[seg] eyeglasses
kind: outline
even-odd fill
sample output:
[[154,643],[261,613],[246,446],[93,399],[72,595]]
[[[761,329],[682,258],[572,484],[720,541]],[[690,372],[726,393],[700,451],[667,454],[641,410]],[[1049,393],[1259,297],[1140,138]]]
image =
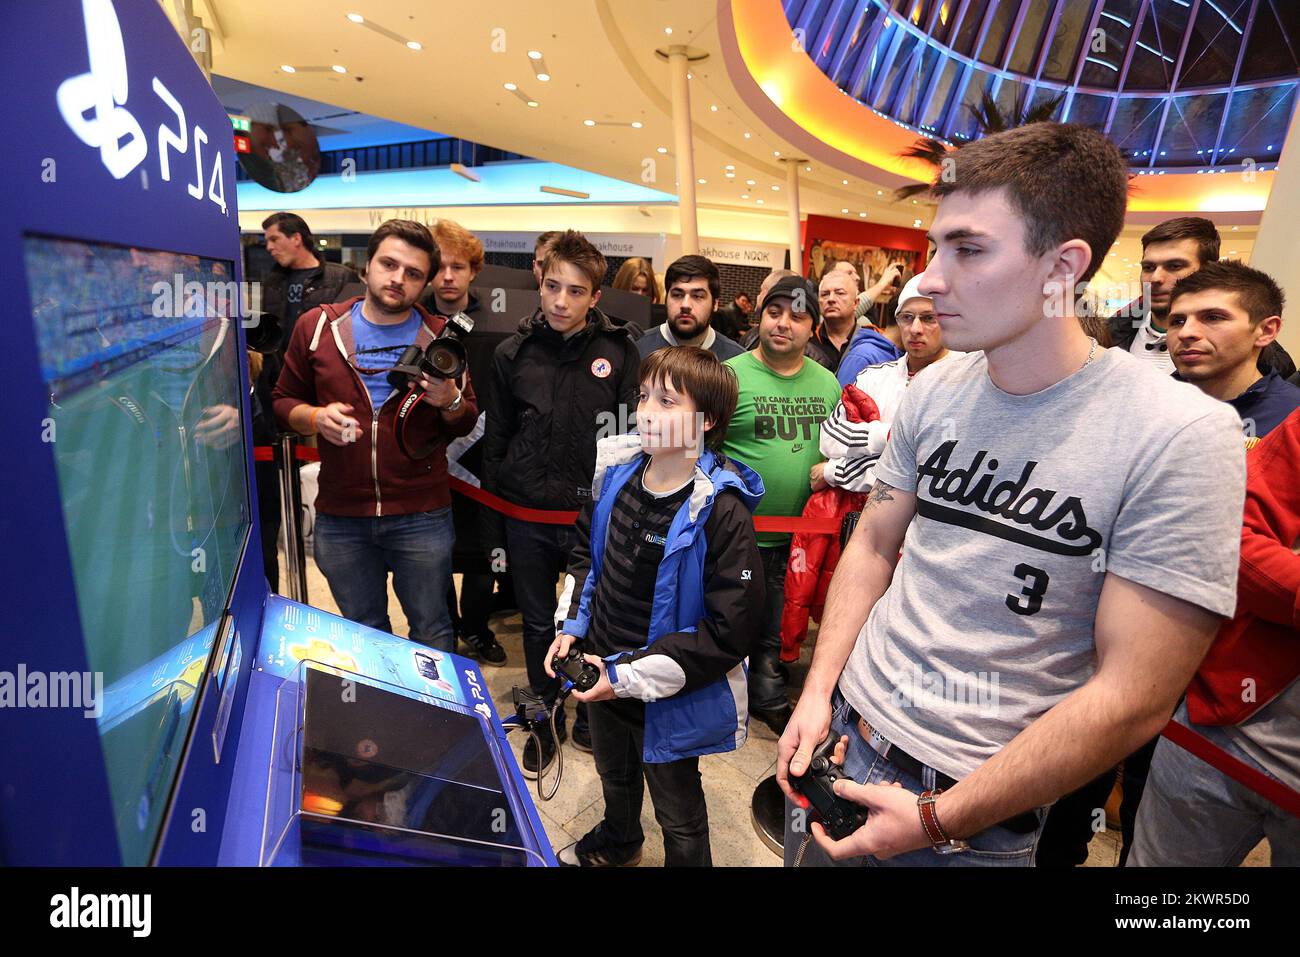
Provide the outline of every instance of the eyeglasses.
[[938,321],[935,313],[920,313],[901,312],[896,314],[896,321],[901,324],[905,323],[909,324],[918,320],[926,324],[932,324]]

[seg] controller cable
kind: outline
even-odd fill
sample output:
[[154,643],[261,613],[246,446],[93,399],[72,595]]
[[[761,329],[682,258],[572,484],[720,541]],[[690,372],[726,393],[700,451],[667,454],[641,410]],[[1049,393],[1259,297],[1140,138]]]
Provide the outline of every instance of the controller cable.
[[564,702],[573,689],[573,682],[566,681],[552,705],[548,708],[543,698],[519,687],[513,688],[513,694],[516,714],[503,720],[502,724],[507,736],[516,731],[526,731],[540,762],[542,748],[539,730],[548,730],[555,745],[556,770],[550,785],[543,786],[544,772],[539,768],[535,786],[540,802],[550,801],[558,791],[563,775],[563,747],[558,738],[556,714],[563,709]]

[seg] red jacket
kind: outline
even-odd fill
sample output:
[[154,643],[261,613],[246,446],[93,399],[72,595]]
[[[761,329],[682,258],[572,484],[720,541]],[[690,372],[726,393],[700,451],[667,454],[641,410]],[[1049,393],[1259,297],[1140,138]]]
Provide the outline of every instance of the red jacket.
[[[343,302],[323,306],[302,314],[294,326],[286,352],[284,366],[273,393],[274,415],[287,429],[290,411],[303,404],[323,406],[336,401],[350,404],[361,426],[356,442],[340,447],[323,440],[318,443],[321,463],[316,509],[325,514],[365,517],[430,511],[450,505],[445,447],[448,440],[471,433],[479,416],[476,401],[467,373],[462,386],[464,400],[457,412],[447,418],[426,402],[420,402],[412,412],[409,433],[412,444],[438,443],[429,457],[413,461],[400,451],[394,431],[396,412],[402,393],[391,395],[377,413],[353,359],[355,348],[350,311],[360,296]],[[415,343],[422,347],[441,331],[447,320],[415,305],[423,321]]]
[[1278,696],[1300,675],[1300,546],[1300,410],[1295,411],[1247,454],[1248,480],[1244,516],[1236,616],[1221,627],[1210,650],[1190,684],[1187,695],[1189,719],[1199,725],[1232,725],[1241,723]]
[[[799,660],[801,645],[807,636],[809,617],[821,621],[828,589],[841,552],[839,534],[815,533],[795,533],[792,538],[784,588],[784,606],[781,625],[781,661],[792,662]],[[840,488],[832,487],[812,493],[802,513],[803,518],[841,518],[851,511],[862,511],[867,494],[850,492]]]

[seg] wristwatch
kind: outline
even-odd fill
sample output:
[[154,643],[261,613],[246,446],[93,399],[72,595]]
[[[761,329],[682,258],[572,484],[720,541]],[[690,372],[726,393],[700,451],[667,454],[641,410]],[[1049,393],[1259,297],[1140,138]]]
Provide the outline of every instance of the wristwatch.
[[942,789],[924,791],[918,799],[918,808],[922,824],[933,849],[936,853],[945,855],[959,853],[969,850],[969,843],[963,840],[952,839],[947,836],[939,823],[935,805],[936,798],[942,793]]
[[441,411],[449,413],[457,411],[463,403],[463,392],[458,390],[457,396],[453,402],[446,406],[442,407]]

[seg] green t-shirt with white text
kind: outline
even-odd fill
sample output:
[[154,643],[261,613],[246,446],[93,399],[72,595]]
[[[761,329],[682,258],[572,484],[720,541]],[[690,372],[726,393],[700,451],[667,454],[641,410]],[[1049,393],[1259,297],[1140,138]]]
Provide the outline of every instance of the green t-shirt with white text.
[[[800,371],[790,377],[778,374],[760,361],[755,350],[727,360],[737,377],[739,392],[736,410],[730,422],[722,449],[724,454],[753,468],[761,476],[766,490],[755,515],[800,516],[811,493],[809,474],[812,466],[823,460],[819,446],[821,425],[832,412],[841,392],[836,376],[816,362],[805,357]],[[758,533],[760,547],[772,547],[787,544],[791,537],[788,533]]]

